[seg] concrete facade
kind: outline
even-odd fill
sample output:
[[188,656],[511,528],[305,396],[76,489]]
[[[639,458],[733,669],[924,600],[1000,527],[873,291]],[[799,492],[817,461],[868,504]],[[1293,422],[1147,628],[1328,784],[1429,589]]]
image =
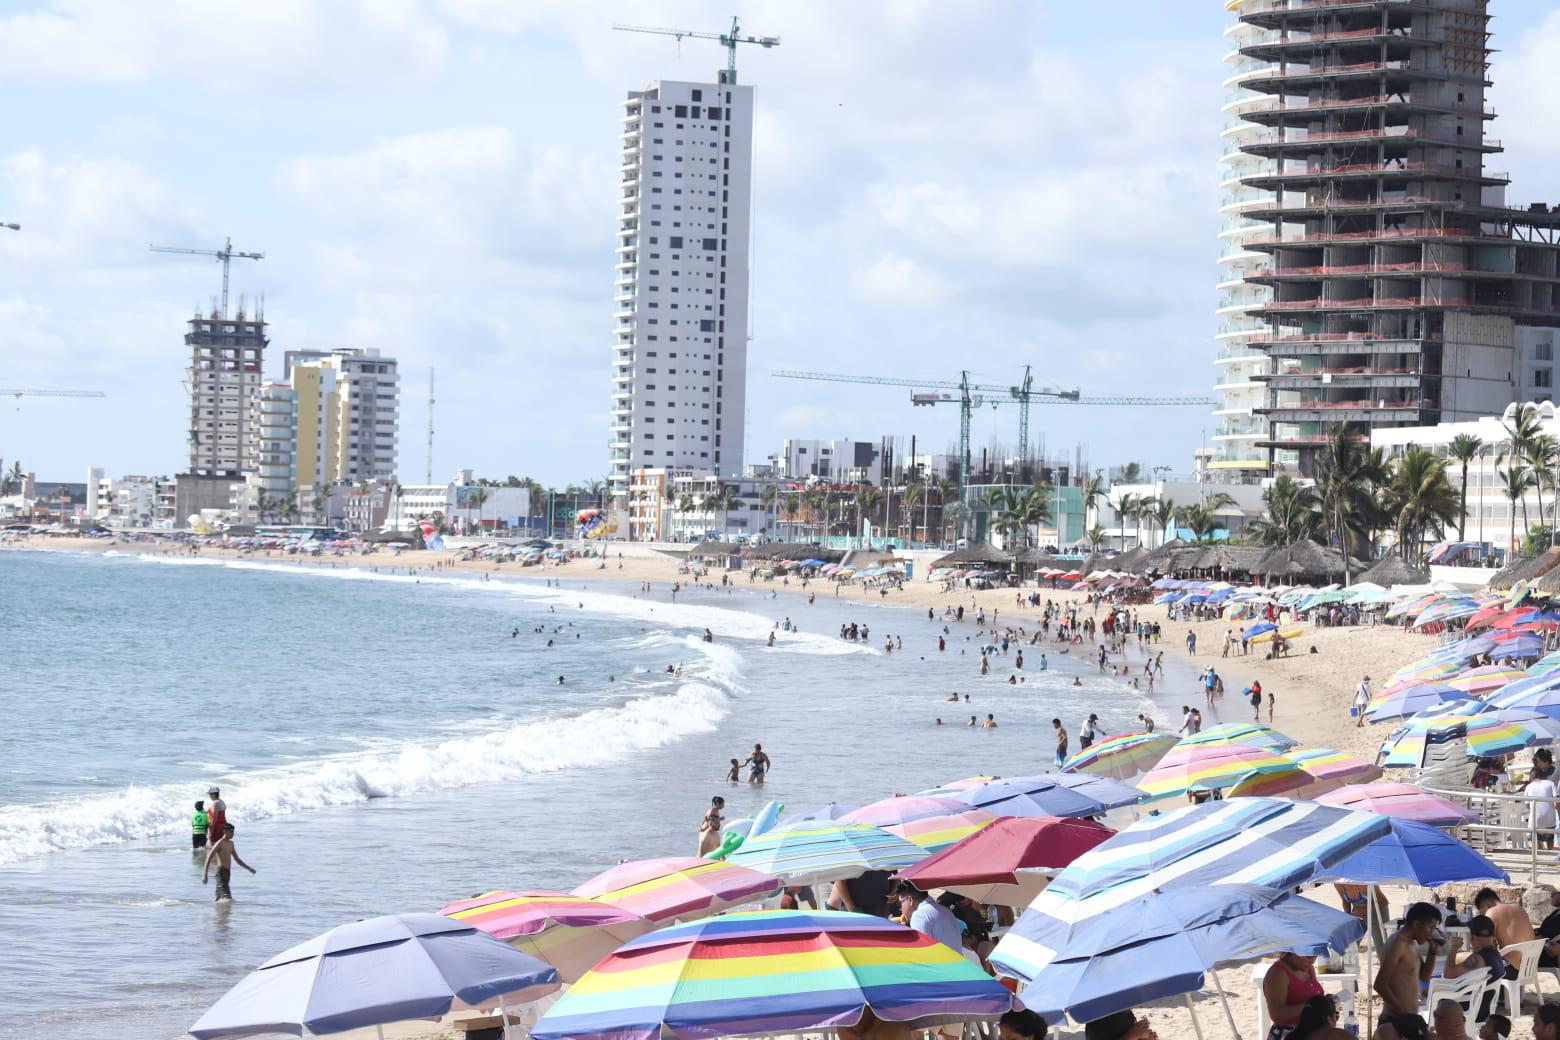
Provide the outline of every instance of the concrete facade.
[[629,95],[624,104],[610,439],[609,494],[615,503],[626,501],[633,470],[640,468],[697,468],[727,479],[743,473],[746,382],[753,88],[736,84],[659,81]]
[[189,438],[189,474],[194,477],[239,479],[251,450],[252,422],[251,398],[261,383],[265,348],[268,342],[263,317],[246,318],[241,309],[235,317],[194,315],[189,321],[185,341],[192,359],[186,373],[191,399]]

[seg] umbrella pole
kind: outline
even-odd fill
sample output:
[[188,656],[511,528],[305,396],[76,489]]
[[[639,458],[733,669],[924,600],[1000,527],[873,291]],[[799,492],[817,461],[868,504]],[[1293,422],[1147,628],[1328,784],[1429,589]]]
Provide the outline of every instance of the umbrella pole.
[[1200,1025],[1190,993],[1185,995],[1186,1002],[1197,1039],[1198,1040],[1204,1040],[1203,1034]]
[[502,1031],[501,1035],[504,1040],[509,1040],[510,1032],[509,1015],[506,1002],[502,994],[498,997],[502,1024]]
[[[1367,950],[1366,980],[1358,980],[1360,985],[1373,984],[1374,936],[1373,932],[1375,884],[1370,882],[1367,886],[1367,908],[1365,941]],[[1367,991],[1367,1012],[1366,1035],[1373,1036],[1373,1003],[1369,998],[1369,991]]]
[[1209,973],[1213,978],[1216,990],[1231,1030],[1232,1036],[1237,1040],[1241,1040],[1238,1028],[1236,1024],[1221,981],[1216,970],[1210,969]]

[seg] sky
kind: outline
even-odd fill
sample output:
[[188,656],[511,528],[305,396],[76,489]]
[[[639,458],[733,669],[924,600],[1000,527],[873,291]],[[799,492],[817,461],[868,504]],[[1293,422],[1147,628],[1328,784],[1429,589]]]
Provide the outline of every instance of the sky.
[[[103,390],[105,400],[25,398],[0,402],[0,454],[49,480],[82,480],[88,465],[119,473],[175,473],[187,462],[184,322],[220,292],[220,266],[209,258],[151,254],[148,244],[265,252],[263,261],[233,261],[232,296],[263,301],[272,339],[266,377],[279,379],[283,349],[372,347],[402,362],[400,475],[423,479],[429,367],[437,369],[435,479],[461,468],[563,484],[605,477],[613,328],[614,238],[622,97],[656,79],[711,80],[726,56],[717,43],[612,31],[614,22],[721,31],[737,13],[746,32],[781,37],[779,48],[738,50],[739,79],[756,86],[755,201],[747,462],[761,461],[787,437],[917,437],[921,450],[943,451],[958,437],[956,408],[910,408],[909,389],[775,379],[774,368],[922,378],[1009,382],[1031,364],[1039,382],[1097,393],[1212,394],[1227,14],[1217,0],[1118,0],[1114,4],[986,0],[725,0],[602,0],[0,0],[0,86],[11,100],[0,128],[0,219],[24,225],[0,236],[0,387]],[[1560,201],[1559,11],[1544,0],[1492,0],[1496,123],[1515,202]],[[1037,406],[1030,433],[1057,456],[1082,446],[1092,468],[1132,461],[1185,473],[1216,424],[1206,408],[1095,409]],[[979,413],[974,443],[1016,439],[1015,409]]]

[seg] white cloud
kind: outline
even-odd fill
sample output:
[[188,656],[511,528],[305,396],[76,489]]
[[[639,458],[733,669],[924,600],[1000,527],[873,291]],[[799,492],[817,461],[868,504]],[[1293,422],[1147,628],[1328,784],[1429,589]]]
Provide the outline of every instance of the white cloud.
[[156,0],[56,0],[39,9],[0,18],[0,77],[121,84],[168,78],[229,90],[260,86],[287,88],[361,85],[364,79],[419,80],[435,74],[444,64],[447,43],[443,28],[426,14],[419,0]]
[[894,254],[888,254],[880,257],[868,267],[854,275],[854,282],[857,293],[868,302],[895,305],[929,306],[940,303],[947,295],[948,287],[938,276],[925,270],[914,259]]

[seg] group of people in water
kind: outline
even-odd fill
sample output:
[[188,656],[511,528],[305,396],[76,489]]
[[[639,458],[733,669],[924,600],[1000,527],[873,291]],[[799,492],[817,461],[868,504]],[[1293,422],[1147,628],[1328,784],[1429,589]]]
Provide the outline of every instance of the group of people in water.
[[231,882],[232,863],[237,863],[252,874],[257,872],[239,856],[234,841],[236,828],[226,817],[227,807],[218,787],[214,785],[208,791],[208,798],[195,801],[191,821],[191,836],[192,850],[197,856],[204,852],[202,884],[209,883],[212,864],[216,864],[217,883],[214,897],[216,901],[232,901]]

